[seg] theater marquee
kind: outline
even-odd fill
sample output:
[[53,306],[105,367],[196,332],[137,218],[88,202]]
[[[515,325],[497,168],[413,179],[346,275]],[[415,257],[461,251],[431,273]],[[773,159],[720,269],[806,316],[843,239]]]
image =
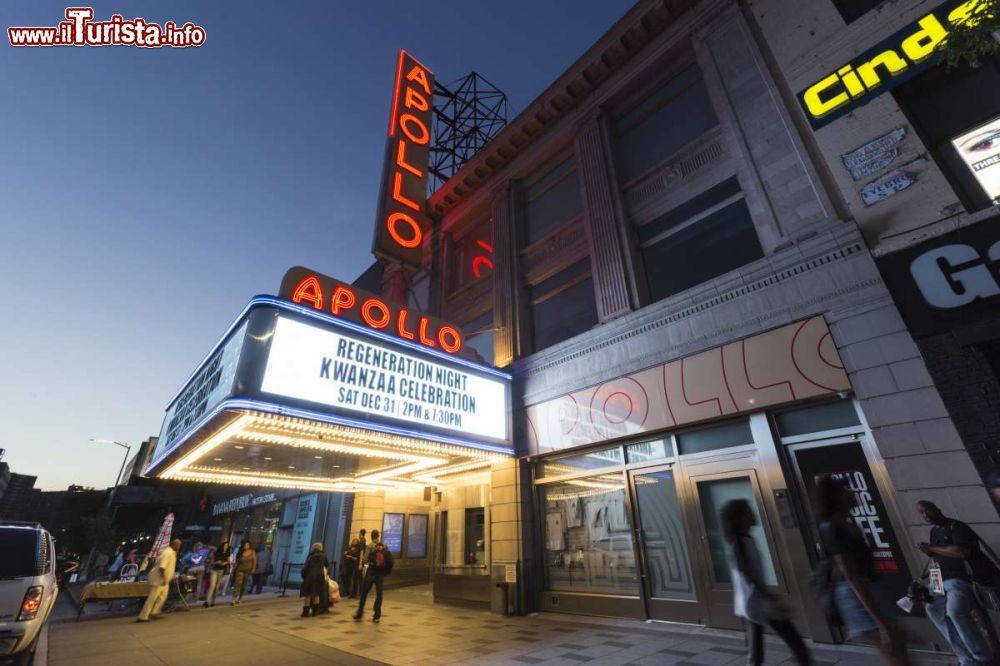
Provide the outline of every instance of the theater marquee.
[[[251,486],[346,492],[444,484],[465,473],[476,473],[513,454],[510,438],[510,375],[459,356],[461,334],[451,325],[388,302],[304,269],[297,269],[287,284],[298,284],[312,276],[320,289],[309,291],[299,302],[270,296],[255,296],[168,405],[160,440],[145,473],[156,477]],[[329,297],[340,286],[364,303],[377,298],[380,315],[373,322],[365,321],[364,308],[349,311],[343,296]]]

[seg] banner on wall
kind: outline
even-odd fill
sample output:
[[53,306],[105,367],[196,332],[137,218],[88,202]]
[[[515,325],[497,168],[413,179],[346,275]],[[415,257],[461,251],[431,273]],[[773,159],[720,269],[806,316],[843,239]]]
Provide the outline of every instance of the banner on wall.
[[854,495],[855,505],[851,512],[851,518],[861,531],[873,553],[875,571],[881,579],[887,580],[886,589],[905,590],[912,579],[898,538],[888,516],[885,504],[878,489],[868,461],[860,442],[846,443],[794,450],[795,461],[799,469],[806,496],[811,497],[818,480],[824,477],[833,476],[842,482]]
[[[318,498],[316,493],[299,497],[296,513],[290,549],[289,561],[294,565],[304,563],[310,552]],[[290,579],[295,578],[301,580],[300,569],[296,568],[291,574]]]

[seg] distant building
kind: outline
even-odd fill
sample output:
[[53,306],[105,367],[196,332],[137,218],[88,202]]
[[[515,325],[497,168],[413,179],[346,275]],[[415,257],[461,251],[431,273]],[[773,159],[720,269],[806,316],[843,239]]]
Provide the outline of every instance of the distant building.
[[13,473],[7,471],[9,478],[0,501],[0,518],[8,520],[26,520],[31,507],[32,490],[38,477]]

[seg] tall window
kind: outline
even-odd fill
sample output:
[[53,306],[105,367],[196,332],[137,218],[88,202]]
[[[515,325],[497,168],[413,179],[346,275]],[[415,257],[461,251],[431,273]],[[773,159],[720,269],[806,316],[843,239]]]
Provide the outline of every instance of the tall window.
[[581,215],[583,210],[580,188],[573,156],[571,156],[533,184],[526,189],[525,216],[527,225],[526,244],[530,246],[565,223]]
[[718,124],[716,117],[698,67],[691,65],[629,110],[612,116],[611,125],[618,178],[625,184],[643,175],[687,144]]
[[554,276],[540,282],[529,289],[531,308],[531,328],[534,351],[541,350],[586,331],[595,326],[598,320],[589,258],[573,265]]
[[[549,255],[549,249],[539,242],[559,232],[562,247],[572,246],[577,234],[586,233],[582,227],[583,203],[574,158],[569,157],[525,188],[524,207],[525,230],[523,236],[525,243],[522,253],[527,265],[536,266],[524,274],[528,289],[530,312],[530,327],[533,351],[538,351],[588,330],[598,322],[589,258],[581,260],[578,252],[570,256],[565,256],[566,249]],[[531,276],[531,270],[539,274],[538,265],[551,266],[556,261],[564,267],[552,276],[549,272],[542,280]],[[539,252],[547,253],[544,260],[539,260]]]
[[485,565],[485,513],[484,508],[471,508],[465,510],[465,565]]
[[642,254],[649,295],[652,301],[661,300],[763,257],[763,251],[737,179],[733,177],[698,195],[656,219],[639,227],[637,232]]
[[487,219],[480,222],[463,234],[450,240],[448,247],[447,288],[450,293],[462,287],[490,274],[493,269],[493,245],[491,220]]

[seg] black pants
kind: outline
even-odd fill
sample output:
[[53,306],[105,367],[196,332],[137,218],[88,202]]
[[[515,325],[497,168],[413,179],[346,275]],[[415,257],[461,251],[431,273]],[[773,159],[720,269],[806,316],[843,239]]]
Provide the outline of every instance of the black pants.
[[360,594],[360,592],[364,585],[364,577],[361,567],[354,569],[354,581],[351,587],[352,592],[351,596],[354,597]]
[[[771,628],[791,649],[796,660],[800,666],[806,666],[810,663],[810,654],[799,633],[795,627],[790,621],[781,619],[772,619],[768,623]],[[745,632],[748,650],[748,658],[747,663],[756,666],[764,664],[764,645],[763,638],[764,630],[763,626],[744,619]]]
[[356,596],[358,591],[357,570],[354,568],[349,566],[345,566],[342,573],[343,589],[341,592],[341,596],[345,598]]
[[357,615],[363,614],[366,602],[366,599],[370,589],[374,585],[376,589],[376,596],[374,604],[374,617],[381,617],[381,609],[383,597],[383,586],[384,576],[369,573],[365,577],[361,592],[360,600]]
[[258,594],[262,593],[263,584],[265,579],[267,575],[266,573],[254,573],[252,577],[252,584],[251,588],[250,593],[254,594]]

